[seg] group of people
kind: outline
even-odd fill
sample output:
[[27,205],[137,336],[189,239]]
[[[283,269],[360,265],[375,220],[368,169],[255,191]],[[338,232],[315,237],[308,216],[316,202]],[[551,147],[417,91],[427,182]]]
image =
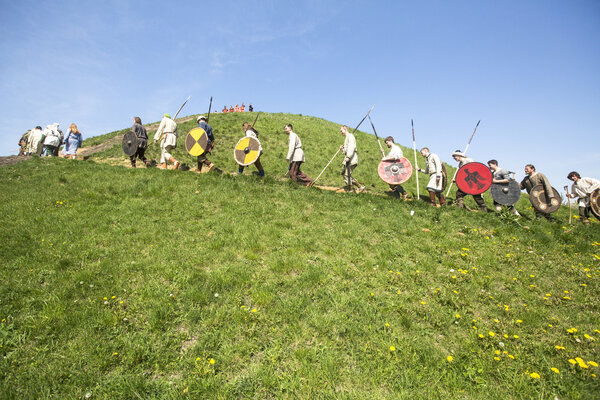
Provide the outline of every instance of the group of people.
[[70,125],[66,135],[59,128],[59,123],[53,123],[42,130],[41,126],[37,126],[23,134],[19,141],[20,150],[18,155],[27,156],[33,155],[44,156],[58,156],[60,147],[64,145],[62,152],[62,157],[75,159],[77,150],[82,144],[82,134],[74,123]]
[[[244,105],[243,101],[240,107],[237,103],[234,107],[230,105],[229,109],[225,106],[223,107],[222,112],[223,113],[244,112],[246,111],[245,103]],[[248,109],[249,112],[253,112],[254,108],[253,108],[252,104],[249,104]]]

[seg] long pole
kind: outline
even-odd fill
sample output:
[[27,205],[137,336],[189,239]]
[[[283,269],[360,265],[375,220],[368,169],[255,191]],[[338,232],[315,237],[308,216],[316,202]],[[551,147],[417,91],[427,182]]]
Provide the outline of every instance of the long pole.
[[254,121],[252,125],[250,126],[253,128],[255,124],[256,123],[259,116],[261,112],[258,112]]
[[188,97],[185,101],[180,107],[176,113],[173,119],[174,120],[176,119],[178,115],[181,110],[185,105],[187,103],[191,96],[188,96]]
[[[334,155],[321,172],[317,177],[311,184],[312,187],[315,183],[327,168],[335,158],[337,155],[341,150],[341,149],[342,148],[338,149]],[[367,118],[374,107],[374,104],[371,108],[363,118],[354,129],[352,133],[354,134],[359,127],[366,118]]]
[[208,114],[207,117],[207,124],[209,121],[211,112],[212,100],[212,95],[210,99]]
[[[467,152],[471,142],[478,127],[480,122],[480,119],[477,123],[475,128],[471,136],[463,153],[464,154],[466,155]],[[450,183],[448,190],[446,194],[446,198],[448,196],[452,187],[453,182],[456,177],[458,170],[459,169],[456,169],[453,177]]]
[[417,155],[416,150],[416,145],[414,131],[414,126],[413,119],[411,119],[412,134],[413,144],[414,156],[415,164],[416,186],[417,184],[417,199],[420,199],[419,178],[418,173]]
[[375,135],[381,151],[382,152],[382,156],[385,157],[385,153],[379,140],[379,138],[377,134],[376,130],[372,121],[369,114],[369,117],[368,117]]
[[569,204],[569,224],[572,224],[572,216],[571,199],[569,193],[568,186],[564,186],[564,189],[566,192]]

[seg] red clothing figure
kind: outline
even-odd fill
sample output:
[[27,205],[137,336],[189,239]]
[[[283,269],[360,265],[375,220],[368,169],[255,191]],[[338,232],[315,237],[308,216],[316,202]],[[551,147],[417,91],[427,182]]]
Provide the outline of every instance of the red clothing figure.
[[227,113],[228,111],[227,107],[225,105],[222,111],[222,113]]
[[234,110],[233,106],[230,106],[229,112],[233,113],[234,111]]
[[239,106],[238,105],[237,103],[235,107],[235,112],[239,112],[240,110]]
[[245,106],[243,102],[240,108],[241,113],[242,112],[245,112]]

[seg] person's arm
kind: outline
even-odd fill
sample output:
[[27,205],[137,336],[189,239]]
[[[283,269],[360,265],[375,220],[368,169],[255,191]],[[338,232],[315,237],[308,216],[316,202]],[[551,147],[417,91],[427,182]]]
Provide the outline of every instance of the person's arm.
[[154,138],[155,144],[160,139],[163,131],[165,127],[165,119],[163,118],[160,123],[158,128],[154,136]]
[[288,162],[292,161],[293,154],[295,149],[295,138],[292,136],[296,136],[294,134],[290,133],[289,138],[288,152],[286,158],[286,159]]
[[542,175],[542,183],[547,197],[550,198],[550,199],[555,198],[553,189],[545,175]]

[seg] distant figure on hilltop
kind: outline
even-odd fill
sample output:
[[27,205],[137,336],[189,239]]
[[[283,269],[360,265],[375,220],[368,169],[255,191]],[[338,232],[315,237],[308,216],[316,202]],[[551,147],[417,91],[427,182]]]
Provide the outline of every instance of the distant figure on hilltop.
[[[426,165],[425,169],[419,168],[419,171],[429,175],[430,179],[427,185],[427,189],[429,193],[431,205],[434,206],[439,207],[446,204],[446,202],[443,194],[446,184],[446,178],[443,166],[438,155],[430,152],[429,148],[423,147],[420,151],[421,155],[426,159]],[[436,202],[436,195],[439,200],[439,206]]]
[[82,133],[78,129],[75,123],[72,123],[69,128],[69,129],[65,138],[65,146],[63,150],[63,156],[66,158],[70,158],[75,159],[77,150],[82,144]]
[[253,112],[254,108],[253,108],[252,104],[249,104],[248,108],[249,112]]
[[345,137],[344,144],[340,148],[345,156],[343,163],[342,175],[345,182],[347,191],[352,191],[352,186],[356,186],[356,192],[360,193],[365,190],[365,186],[358,182],[352,175],[355,169],[358,164],[357,147],[355,136],[349,132],[348,127],[344,125],[340,127],[340,134]]
[[232,113],[234,112],[234,110],[233,106],[230,106],[229,112]]
[[583,177],[583,179],[577,171],[573,171],[568,174],[567,178],[574,182],[572,186],[572,191],[567,196],[571,198],[579,197],[578,201],[579,215],[582,223],[589,224],[590,222],[588,217],[590,212],[600,221],[600,216],[594,213],[591,207],[590,196],[596,189],[600,188],[600,181],[593,178]]
[[31,132],[28,140],[27,151],[27,155],[35,154],[39,156],[41,154],[43,139],[44,141],[44,135],[41,126],[36,126]]
[[145,156],[145,152],[147,148],[148,143],[148,139],[147,132],[145,128],[142,124],[141,118],[137,116],[133,118],[133,122],[132,130],[136,136],[138,145],[136,152],[130,156],[131,167],[136,169],[136,158],[139,158],[148,168],[149,163]]
[[[550,200],[555,198],[553,189],[545,175],[537,172],[534,165],[530,164],[527,164],[524,169],[524,171],[527,176],[521,181],[520,186],[520,190],[526,190],[528,195],[534,187],[538,185],[542,185],[547,199]],[[554,220],[551,214],[542,212],[534,208],[535,215],[537,219],[541,219],[542,216],[546,218],[547,220],[552,221]]]
[[243,102],[242,103],[240,108],[240,112],[245,112],[245,106]]
[[286,159],[289,163],[289,173],[292,180],[303,185],[307,186],[311,184],[312,180],[309,176],[300,171],[301,164],[305,162],[305,158],[301,141],[297,134],[294,132],[291,124],[287,124],[284,129],[289,136],[289,141],[288,152]]
[[235,112],[240,112],[240,109],[238,104],[236,104],[235,108]]
[[174,157],[170,154],[172,150],[176,148],[176,143],[178,135],[176,122],[172,120],[170,114],[164,114],[163,120],[162,119],[154,137],[155,145],[160,139],[161,153],[160,161],[161,165],[160,169],[167,169],[167,161],[174,163],[174,169],[178,169],[180,164]]
[[223,113],[228,113],[228,110],[226,106],[224,106],[222,112]]
[[45,137],[43,144],[44,144],[45,150],[47,156],[58,156],[59,148],[62,142],[62,131],[60,131],[58,123],[54,123],[46,127],[43,132]]
[[[389,136],[384,140],[386,145],[390,150],[387,156],[382,157],[382,161],[388,160],[389,161],[394,161],[399,160],[403,158],[403,154],[402,150],[398,144],[395,144],[393,137]],[[394,195],[398,198],[402,195],[402,199],[405,200],[408,198],[408,194],[402,186],[403,185],[397,184],[398,185],[389,184],[390,189],[393,191]]]

